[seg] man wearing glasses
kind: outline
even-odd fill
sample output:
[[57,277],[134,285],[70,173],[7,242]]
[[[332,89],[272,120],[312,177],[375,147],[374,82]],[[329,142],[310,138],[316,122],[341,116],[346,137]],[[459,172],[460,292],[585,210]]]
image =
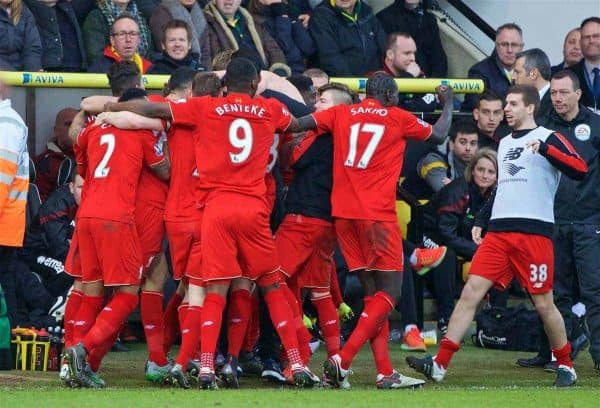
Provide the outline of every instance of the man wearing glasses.
[[116,62],[127,61],[132,61],[137,65],[139,70],[143,75],[150,68],[151,62],[142,57],[138,52],[138,48],[140,41],[140,31],[137,23],[129,13],[122,13],[116,19],[111,27],[110,36],[110,44],[107,44],[104,50],[102,58],[95,61],[87,71],[91,73],[106,73],[111,65]]
[[[508,89],[512,84],[512,75],[516,58],[516,54],[522,51],[524,45],[523,41],[521,28],[516,23],[507,23],[500,26],[496,31],[495,48],[491,55],[473,66],[468,70],[468,78],[482,79],[485,85],[485,89],[491,90],[503,99],[504,99],[507,93]],[[462,111],[471,111],[477,106],[477,94],[466,95],[462,107]]]

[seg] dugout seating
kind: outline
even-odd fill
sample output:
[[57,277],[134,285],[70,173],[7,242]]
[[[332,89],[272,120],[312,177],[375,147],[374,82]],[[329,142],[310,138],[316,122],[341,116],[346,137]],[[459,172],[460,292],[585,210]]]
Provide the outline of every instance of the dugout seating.
[[30,157],[29,162],[29,184],[27,196],[26,211],[26,229],[29,228],[32,221],[37,215],[42,204],[42,201],[40,195],[39,190],[35,182],[37,174],[36,170],[35,165],[32,159]]

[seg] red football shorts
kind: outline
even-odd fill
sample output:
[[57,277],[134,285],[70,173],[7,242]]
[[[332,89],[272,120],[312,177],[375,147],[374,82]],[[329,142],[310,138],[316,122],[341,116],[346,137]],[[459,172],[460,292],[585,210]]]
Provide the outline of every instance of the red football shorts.
[[287,214],[278,229],[275,238],[275,243],[283,274],[289,278],[296,276],[299,287],[318,288],[329,288],[331,272],[334,267],[333,256],[336,241],[332,223],[321,219],[309,217],[297,214]]
[[273,239],[269,225],[269,213],[264,200],[235,193],[219,193],[209,199],[204,208],[201,232],[202,240],[202,278],[206,281],[233,279],[241,276],[255,281],[267,274],[274,273],[279,274],[279,265]]
[[79,250],[83,277],[82,282],[87,283],[104,281],[104,286],[140,285],[142,270],[142,261],[137,232],[135,225],[121,222],[91,218],[80,218],[78,222],[78,234]]
[[194,221],[177,222],[167,221],[165,224],[168,238],[173,269],[173,279],[179,280],[186,276],[192,284],[202,286],[202,270],[201,243],[200,236],[202,220],[192,220]]
[[138,201],[136,205],[134,217],[139,239],[139,243],[141,250],[143,264],[145,271],[150,265],[154,257],[162,251],[162,243],[165,235],[164,216],[164,210],[143,202]]
[[554,271],[554,254],[552,240],[546,236],[514,232],[488,232],[474,255],[470,269],[470,274],[479,276],[492,281],[499,289],[506,289],[515,276],[523,287],[527,289],[529,293],[534,294],[548,293],[552,288]]
[[82,277],[81,262],[79,252],[78,242],[77,235],[77,226],[72,237],[69,249],[65,260],[64,267],[65,273],[74,278],[80,280]]
[[336,218],[334,222],[335,230],[341,250],[350,271],[354,271],[363,269],[368,270],[391,271],[402,271],[403,267],[402,237],[397,221],[379,221]]

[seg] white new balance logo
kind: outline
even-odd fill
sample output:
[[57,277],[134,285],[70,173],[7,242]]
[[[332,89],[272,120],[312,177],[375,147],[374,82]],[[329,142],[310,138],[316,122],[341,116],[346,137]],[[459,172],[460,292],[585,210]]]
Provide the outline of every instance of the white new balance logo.
[[74,324],[74,326],[82,326],[86,324],[86,321],[75,321]]
[[369,317],[367,313],[363,312],[361,314],[362,319],[363,318],[367,318]]
[[243,320],[240,318],[233,318],[228,321],[231,323],[239,323]]
[[284,327],[287,323],[287,321],[283,321],[277,324],[277,329]]
[[212,321],[207,321],[203,323],[202,326],[203,327],[205,327],[213,325],[215,323]]
[[109,312],[113,310],[112,308],[107,306],[106,308],[105,306],[103,310],[105,311],[109,311]]
[[149,325],[144,325],[144,329],[147,330],[152,330],[156,328],[156,326],[151,324],[147,324]]
[[189,333],[190,330],[188,329],[184,329],[181,331],[182,335]]
[[325,322],[324,326],[332,325],[337,323],[337,320],[329,320]]

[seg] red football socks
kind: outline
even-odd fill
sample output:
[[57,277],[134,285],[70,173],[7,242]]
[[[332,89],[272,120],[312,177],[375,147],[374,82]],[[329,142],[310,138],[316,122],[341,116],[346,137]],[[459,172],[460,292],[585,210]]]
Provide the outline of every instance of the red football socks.
[[65,347],[70,347],[74,345],[73,341],[74,333],[74,325],[78,310],[81,304],[84,295],[82,291],[73,288],[65,306],[64,319],[64,327],[65,333],[64,335]]
[[228,355],[238,358],[248,326],[252,310],[252,296],[251,292],[245,289],[238,289],[229,294],[229,304],[227,314],[227,328],[228,350]]
[[280,287],[289,305],[291,310],[298,343],[298,348],[302,362],[306,365],[308,362],[311,356],[310,342],[312,338],[312,335],[304,325],[302,310],[294,293],[286,284],[281,284]]
[[338,353],[340,348],[340,326],[337,311],[330,295],[324,298],[314,299],[313,298],[312,303],[315,307],[318,313],[319,325],[324,338],[328,357]]
[[256,292],[252,297],[251,305],[252,309],[248,326],[242,345],[242,350],[249,352],[253,351],[259,338],[260,334],[260,301]]
[[330,279],[330,294],[331,292],[333,302],[337,309],[344,300],[340,289],[339,282],[336,269],[332,268]]
[[122,325],[116,332],[101,345],[98,347],[89,351],[87,358],[89,364],[92,371],[97,372],[104,357],[111,349],[113,345],[117,339],[122,329]]
[[572,361],[570,357],[571,349],[571,345],[568,341],[562,348],[558,349],[553,349],[552,351],[557,361],[558,366],[562,365],[567,367],[572,368]]
[[175,341],[180,330],[180,327],[178,319],[178,308],[184,298],[177,293],[174,293],[167,304],[164,313],[164,337],[163,342],[164,352],[167,353]]
[[354,357],[368,340],[375,336],[383,323],[388,317],[393,307],[394,303],[393,299],[385,292],[379,291],[374,294],[371,301],[366,304],[356,327],[343,348],[339,354],[342,360],[341,365],[343,369],[348,369]]
[[289,304],[283,292],[280,287],[271,290],[263,296],[267,305],[270,317],[275,328],[280,338],[287,355],[290,365],[298,364],[303,366],[298,347],[298,341],[295,328],[293,322],[293,316]]
[[207,368],[214,372],[214,357],[216,350],[218,339],[222,322],[223,311],[226,304],[226,299],[221,295],[214,293],[208,293],[205,299],[203,309],[201,323],[201,336],[202,340],[200,345],[201,357],[201,368]]
[[114,336],[115,331],[118,331],[129,315],[136,307],[138,303],[138,295],[117,291],[110,301],[98,315],[95,323],[83,340],[84,347],[89,350],[99,347]]
[[452,358],[454,353],[460,349],[460,344],[454,342],[446,337],[443,337],[440,343],[440,347],[437,354],[434,358],[434,361],[440,366],[446,370]]
[[168,363],[164,349],[164,333],[165,329],[164,325],[163,308],[163,294],[159,292],[147,291],[142,291],[140,298],[140,312],[148,349],[148,360],[160,366],[164,366]]
[[202,319],[202,315],[203,307],[197,306],[188,306],[184,322],[181,325],[182,338],[179,353],[175,361],[176,363],[181,365],[184,371],[186,370],[188,362],[192,357],[193,354],[197,351],[200,335],[200,326]]
[[104,304],[104,296],[89,296],[84,294],[83,296],[75,318],[73,330],[72,344],[74,345],[80,342],[86,335],[94,324],[94,323]]
[[375,336],[370,339],[370,344],[372,352],[376,365],[377,373],[386,376],[393,374],[393,369],[388,347],[389,329],[389,320],[385,319]]

